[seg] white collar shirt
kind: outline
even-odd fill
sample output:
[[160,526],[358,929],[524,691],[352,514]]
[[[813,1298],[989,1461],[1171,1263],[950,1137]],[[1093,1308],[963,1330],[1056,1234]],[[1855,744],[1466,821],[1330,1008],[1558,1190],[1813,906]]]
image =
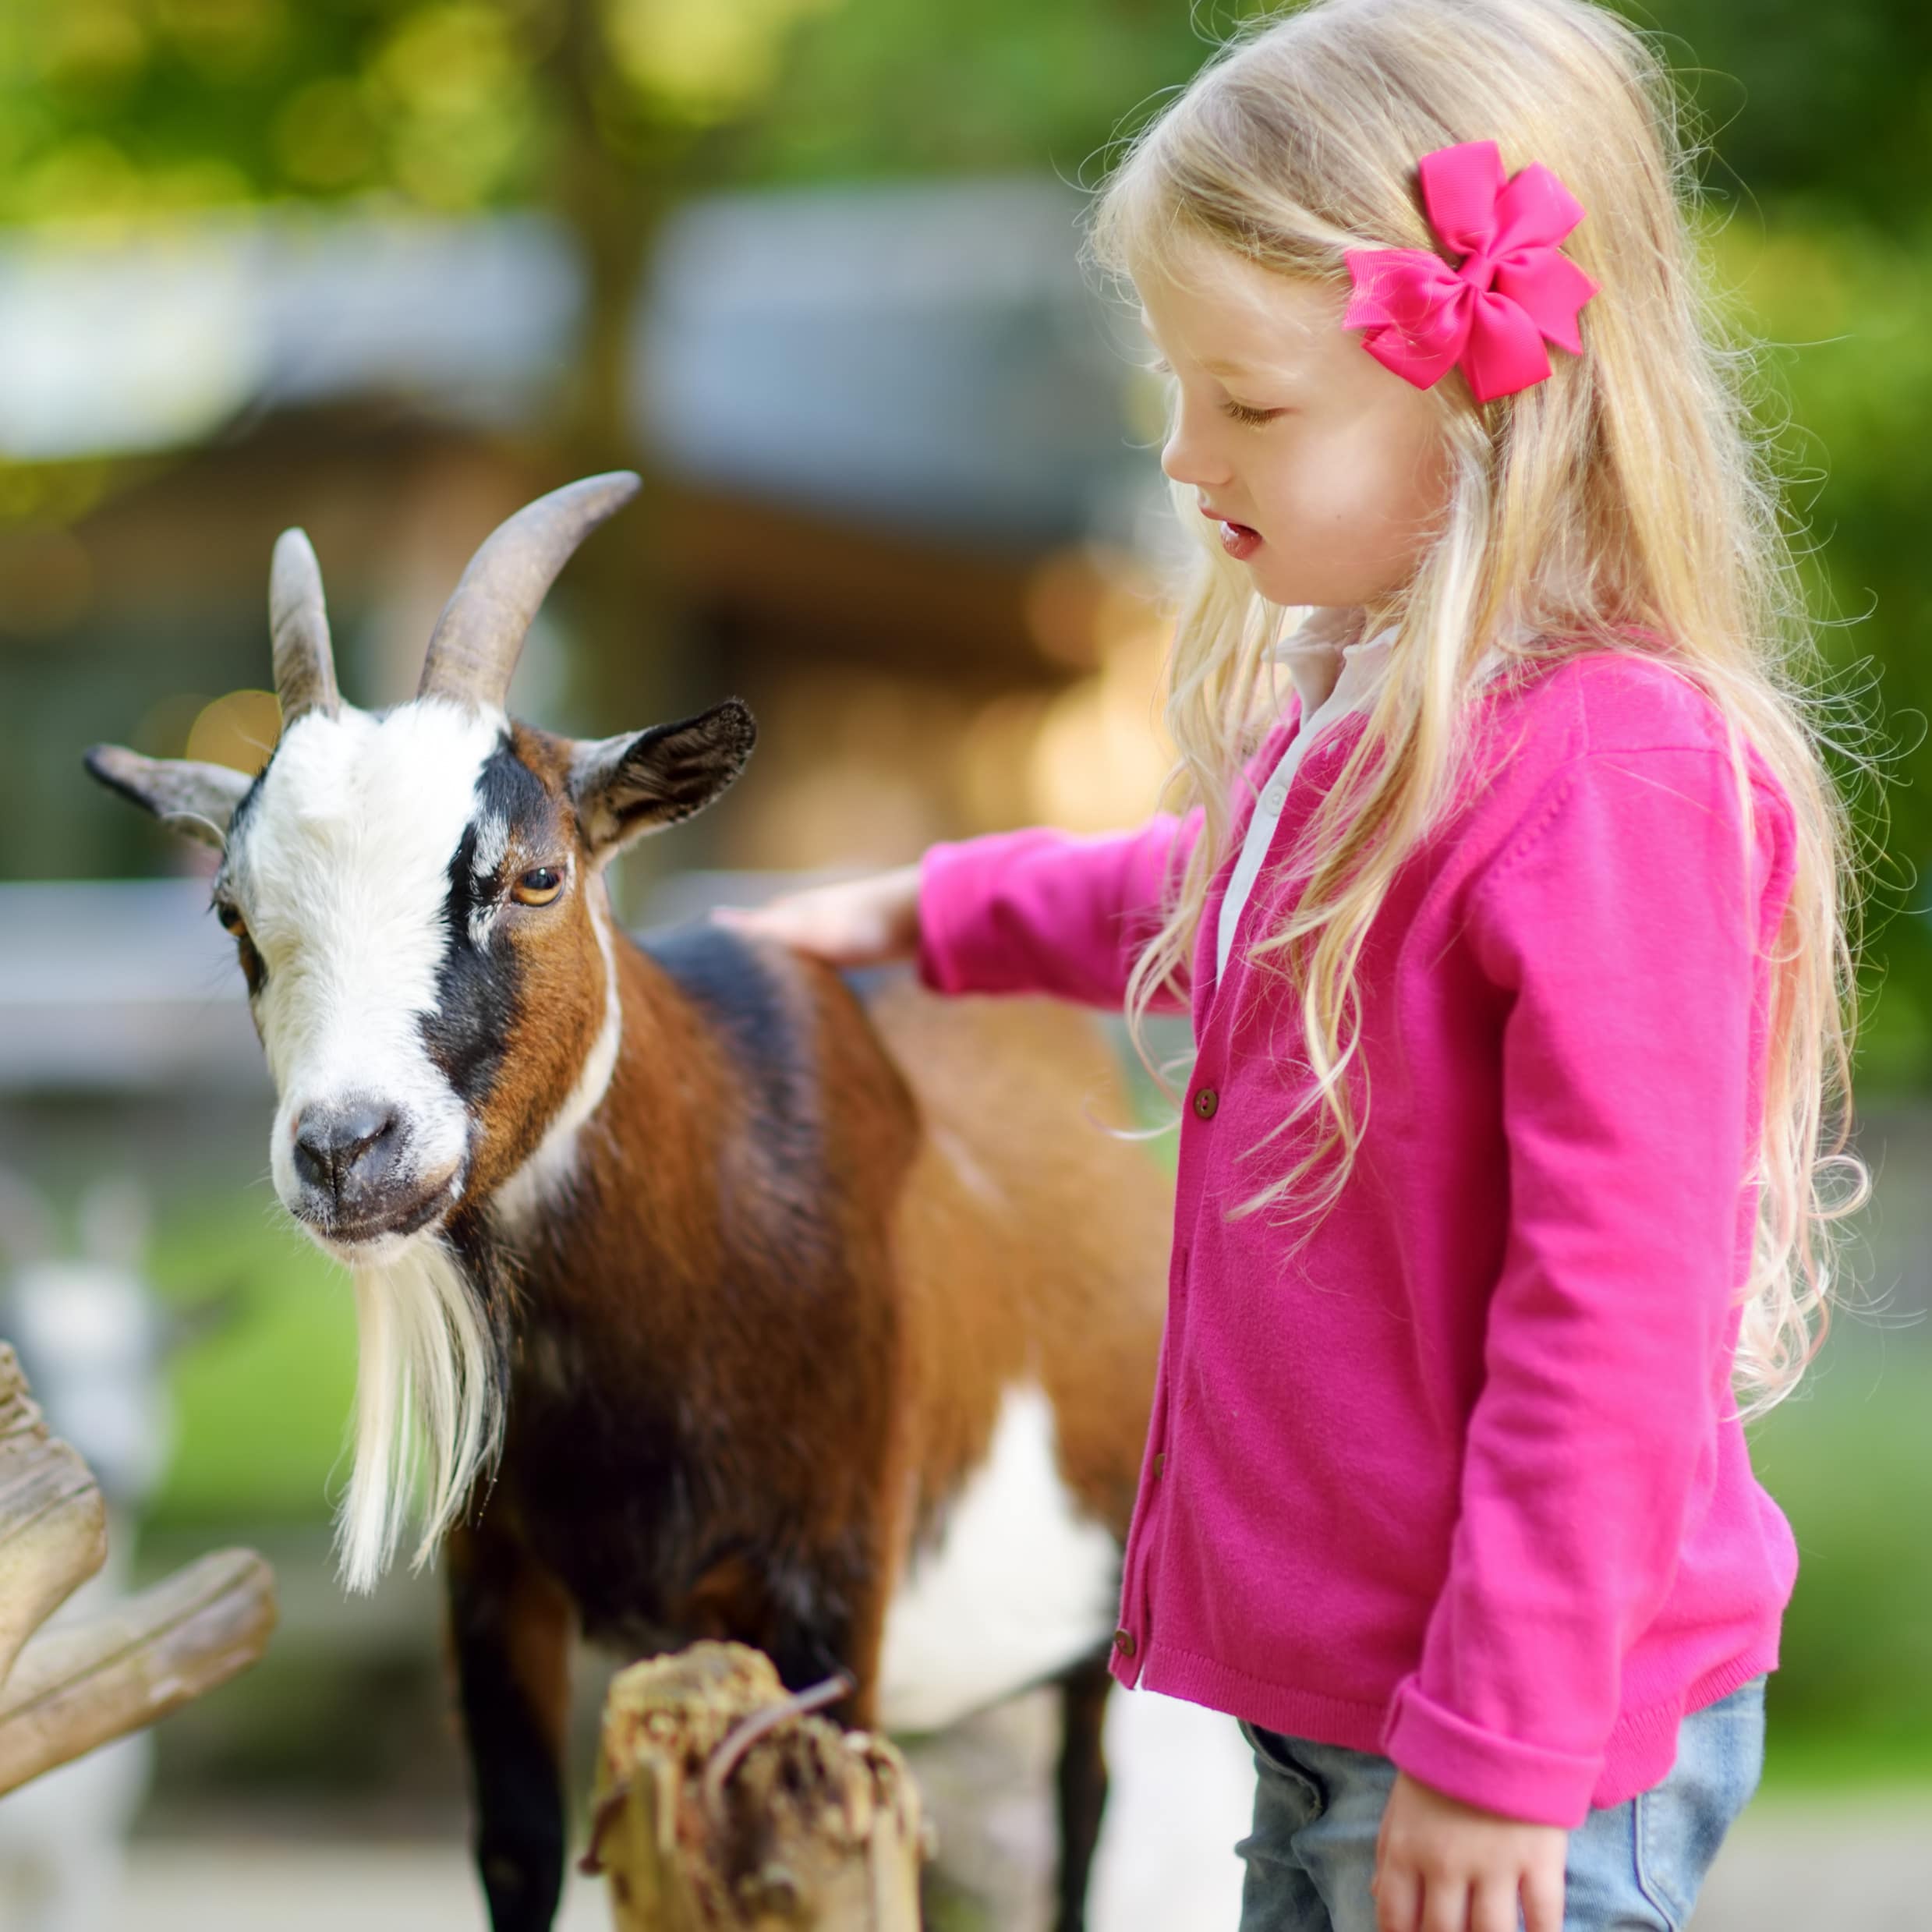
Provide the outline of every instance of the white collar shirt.
[[[1287,665],[1300,701],[1300,721],[1260,794],[1219,911],[1216,935],[1216,978],[1223,975],[1242,911],[1265,858],[1294,773],[1308,748],[1340,717],[1369,708],[1386,672],[1396,628],[1390,625],[1368,639],[1339,646],[1326,639],[1298,642],[1291,638],[1276,647],[1274,656]],[[1477,665],[1477,681],[1481,683],[1510,661],[1507,654],[1492,646]]]

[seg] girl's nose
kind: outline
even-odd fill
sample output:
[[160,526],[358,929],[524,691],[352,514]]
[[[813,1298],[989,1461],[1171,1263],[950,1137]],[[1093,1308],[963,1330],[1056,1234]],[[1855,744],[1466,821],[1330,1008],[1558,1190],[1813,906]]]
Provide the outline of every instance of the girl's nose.
[[1227,480],[1227,466],[1215,457],[1208,446],[1183,422],[1177,422],[1162,450],[1161,465],[1166,476],[1178,483],[1210,489]]

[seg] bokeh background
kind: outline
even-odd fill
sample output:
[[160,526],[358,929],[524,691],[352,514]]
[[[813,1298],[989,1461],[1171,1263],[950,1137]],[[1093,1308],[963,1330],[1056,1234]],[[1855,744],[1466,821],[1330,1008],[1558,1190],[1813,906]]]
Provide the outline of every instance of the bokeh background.
[[[0,1302],[59,1421],[58,1306],[81,1276],[136,1283],[154,1315],[123,1372],[145,1432],[119,1477],[130,1574],[154,1573],[215,1542],[253,1541],[278,1562],[285,1622],[259,1669],[161,1727],[142,1762],[58,1811],[132,1825],[124,1927],[306,1923],[480,1923],[462,1865],[462,1776],[437,1664],[434,1581],[403,1579],[348,1604],[328,1577],[326,1527],[351,1386],[354,1335],[342,1282],[279,1223],[265,1173],[266,1080],[194,858],[85,780],[78,755],[93,741],[253,765],[275,734],[263,605],[274,535],[300,522],[321,554],[346,695],[367,705],[408,695],[433,614],[480,536],[540,490],[620,463],[646,473],[646,497],[586,547],[547,604],[512,692],[517,710],[558,729],[603,735],[742,695],[762,727],[748,774],[714,809],[623,862],[619,908],[640,926],[819,870],[904,862],[932,840],[1042,820],[1091,830],[1134,823],[1160,792],[1159,575],[1176,541],[1157,474],[1158,402],[1126,316],[1077,267],[1078,213],[1117,143],[1253,8],[1224,0],[0,0]],[[1932,838],[1923,771],[1932,515],[1932,16],[1915,0],[1665,0],[1627,16],[1658,40],[1708,142],[1699,224],[1737,338],[1757,343],[1759,417],[1785,476],[1838,723],[1869,866],[1858,1145],[1879,1179],[1849,1254],[1850,1302],[1806,1390],[1755,1431],[1760,1470],[1796,1524],[1805,1562],[1773,1690],[1767,1786],[1699,1924],[1932,1926],[1932,909],[1920,876]],[[1038,1730],[1009,1715],[975,1737],[954,1840],[971,1849],[947,1923],[1025,1926],[1042,1849]]]

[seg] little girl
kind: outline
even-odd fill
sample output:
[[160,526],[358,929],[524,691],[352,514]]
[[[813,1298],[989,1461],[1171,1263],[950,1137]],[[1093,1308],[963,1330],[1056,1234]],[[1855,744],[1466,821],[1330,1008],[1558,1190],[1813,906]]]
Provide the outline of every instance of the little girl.
[[1096,203],[1095,258],[1130,280],[1172,398],[1162,464],[1201,552],[1180,602],[1165,699],[1187,805],[1117,836],[1030,830],[932,846],[915,867],[794,894],[738,922],[847,964],[905,956],[943,993],[1046,993],[1127,1011],[1191,1010],[1197,1053],[1181,1114],[1169,1311],[1112,1660],[1115,1675],[1237,1715],[1259,1767],[1244,1891],[1245,1932],[1474,1932],[1683,1926],[1711,1857],[1759,1775],[1764,1692],[1796,1562],[1790,1530],[1751,1474],[1740,1418],[1788,1392],[1815,1346],[1831,1272],[1825,1225],[1857,1203],[1822,1194],[1821,1125],[1846,1100],[1848,834],[1797,675],[1808,642],[1770,480],[1704,313],[1668,81],[1637,35],[1587,0],[1320,0],[1227,46],[1134,144]]

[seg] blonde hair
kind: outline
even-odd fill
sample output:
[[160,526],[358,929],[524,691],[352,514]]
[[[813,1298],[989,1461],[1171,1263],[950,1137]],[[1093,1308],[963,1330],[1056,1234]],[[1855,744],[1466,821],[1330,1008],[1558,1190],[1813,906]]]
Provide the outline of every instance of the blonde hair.
[[[1130,144],[1090,210],[1086,258],[1112,275],[1184,277],[1202,242],[1282,274],[1345,290],[1349,247],[1441,248],[1417,198],[1416,158],[1449,143],[1493,138],[1510,175],[1534,159],[1552,168],[1587,211],[1564,250],[1601,288],[1583,313],[1583,356],[1553,352],[1550,379],[1483,407],[1454,369],[1433,388],[1452,476],[1443,519],[1412,579],[1373,609],[1300,617],[1363,635],[1393,623],[1395,646],[1364,727],[1289,865],[1307,884],[1285,923],[1251,951],[1294,985],[1311,1078],[1302,1106],[1261,1143],[1312,1114],[1317,1130],[1303,1158],[1230,1212],[1237,1217],[1281,1201],[1311,1225],[1334,1202],[1353,1166],[1368,1102],[1353,978],[1392,876],[1456,800],[1474,668],[1492,642],[1528,666],[1607,647],[1656,658],[1710,696],[1725,720],[1743,824],[1752,823],[1747,742],[1784,787],[1796,818],[1796,880],[1773,954],[1757,1228],[1736,1364],[1746,1413],[1767,1409],[1791,1391],[1822,1338],[1838,1267],[1828,1226],[1863,1205],[1870,1182],[1848,1142],[1856,957],[1852,824],[1824,762],[1813,628],[1780,515],[1780,492],[1748,392],[1754,355],[1725,341],[1680,201],[1695,198],[1669,75],[1633,29],[1587,0],[1317,0],[1240,32]],[[1125,1014],[1140,1057],[1171,1102],[1179,1096],[1148,1055],[1143,1026],[1150,999],[1182,990],[1209,882],[1229,851],[1236,784],[1275,707],[1268,676],[1286,613],[1260,597],[1177,485],[1175,501],[1199,547],[1180,587],[1164,700],[1183,809],[1198,803],[1204,823],[1173,901],[1129,977]]]

